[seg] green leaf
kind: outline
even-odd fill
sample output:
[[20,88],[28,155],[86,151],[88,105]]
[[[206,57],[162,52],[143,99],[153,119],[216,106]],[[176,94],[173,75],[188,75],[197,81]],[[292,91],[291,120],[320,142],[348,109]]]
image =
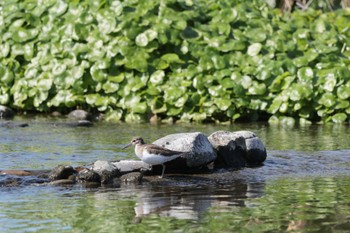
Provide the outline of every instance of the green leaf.
[[183,62],[179,57],[177,54],[173,53],[168,53],[164,55],[160,58],[163,60],[169,63],[183,63]]
[[332,93],[326,92],[328,93],[324,93],[321,98],[318,102],[319,103],[329,108],[333,106],[334,106],[334,105],[336,101],[335,97]]
[[250,29],[244,34],[251,40],[249,41],[258,42],[262,42],[266,40],[267,36],[265,30],[264,30],[261,28],[252,28],[254,29]]
[[165,75],[165,72],[162,70],[158,70],[154,72],[150,77],[150,82],[154,84],[159,84],[163,83]]
[[121,73],[115,76],[108,75],[110,76],[108,76],[108,80],[111,82],[117,83],[121,83],[125,78],[125,77],[124,73]]
[[260,43],[253,43],[255,44],[251,44],[248,48],[247,53],[248,55],[254,57],[252,56],[257,56],[260,52],[262,48],[262,44]]
[[228,110],[228,109],[231,105],[232,104],[232,100],[227,99],[223,98],[219,98],[215,99],[214,103],[215,101],[215,103],[221,111],[225,111]]
[[312,80],[314,76],[314,72],[313,72],[312,68],[308,67],[302,67],[302,68],[298,70],[297,75],[297,77],[301,80],[308,82],[312,81]]
[[327,91],[332,92],[334,88],[337,83],[336,77],[335,77],[334,73],[329,73],[326,78],[326,82],[324,84],[323,88]]
[[39,31],[38,30],[34,28],[35,29],[31,29],[25,30],[27,29],[20,28],[13,33],[13,37],[12,37],[14,41],[21,43],[28,41],[34,38],[38,35]]
[[266,91],[266,85],[263,83],[259,83],[255,81],[253,81],[253,83],[251,87],[249,87],[248,92],[252,95],[263,95]]
[[333,116],[332,117],[332,121],[335,123],[341,123],[345,122],[347,118],[347,114],[343,113],[338,113]]
[[122,117],[123,113],[123,111],[119,109],[111,111],[110,111],[106,114],[104,119],[108,122],[113,122],[115,123],[120,121]]
[[350,86],[348,85],[341,85],[343,86],[339,86],[337,89],[337,95],[340,99],[345,100],[349,98],[350,96]]

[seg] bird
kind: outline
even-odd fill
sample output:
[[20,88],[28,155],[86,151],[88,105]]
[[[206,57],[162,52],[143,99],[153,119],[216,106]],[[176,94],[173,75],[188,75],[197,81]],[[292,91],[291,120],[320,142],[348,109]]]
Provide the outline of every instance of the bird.
[[164,163],[175,159],[179,157],[184,155],[185,152],[175,151],[166,148],[153,144],[146,144],[142,138],[140,137],[134,137],[129,144],[128,144],[121,149],[124,149],[133,145],[135,146],[135,152],[136,156],[142,160],[144,162],[151,165],[162,165],[163,169],[160,178],[164,178],[165,167]]

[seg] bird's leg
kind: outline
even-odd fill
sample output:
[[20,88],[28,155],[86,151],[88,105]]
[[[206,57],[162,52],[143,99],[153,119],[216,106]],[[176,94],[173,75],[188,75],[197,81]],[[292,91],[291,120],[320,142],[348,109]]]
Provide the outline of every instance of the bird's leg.
[[161,178],[163,178],[165,170],[165,166],[166,165],[162,164],[163,170],[162,168],[162,173],[160,177]]

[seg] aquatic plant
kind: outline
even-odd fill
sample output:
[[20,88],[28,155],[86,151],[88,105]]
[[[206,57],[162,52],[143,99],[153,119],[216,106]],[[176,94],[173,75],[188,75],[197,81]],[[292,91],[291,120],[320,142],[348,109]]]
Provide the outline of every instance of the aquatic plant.
[[66,1],[62,0],[30,0],[26,1],[12,0],[3,0],[0,4],[0,103],[21,110],[47,112],[54,110],[64,111],[77,107],[104,112],[108,121],[141,121],[154,114],[160,118],[187,121],[233,121],[237,119],[260,120],[272,116],[269,122],[291,118],[307,121],[340,122],[350,121],[350,75],[349,68],[350,46],[349,9],[325,13],[318,10],[296,11],[290,14],[283,14],[279,9],[271,9],[261,1],[222,0],[218,1],[206,0],[135,1],[83,0]]

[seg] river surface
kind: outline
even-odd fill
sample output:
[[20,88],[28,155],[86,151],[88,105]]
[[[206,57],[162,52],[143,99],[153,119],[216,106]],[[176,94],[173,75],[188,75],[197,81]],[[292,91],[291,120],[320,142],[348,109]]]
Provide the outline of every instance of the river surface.
[[57,124],[65,120],[40,117],[32,118],[15,118],[14,122],[28,122],[29,128],[0,128],[0,169],[51,169],[58,165],[65,164],[74,166],[90,164],[97,160],[137,159],[132,149],[120,150],[134,136],[141,136],[149,143],[170,133],[189,132],[201,132],[207,135],[219,130],[227,130],[231,131],[248,130],[255,132],[266,146],[268,157],[263,166],[228,170],[222,169],[209,176],[205,174],[188,175],[170,174],[160,181],[154,183],[144,182],[139,185],[123,185],[119,188],[102,187],[31,185],[16,187],[0,187],[0,232],[195,232],[350,232],[350,127],[345,125],[316,125],[300,127],[276,126],[254,123],[245,124],[223,125],[179,124],[174,125],[124,124],[95,123],[93,127],[85,128],[73,128]]

